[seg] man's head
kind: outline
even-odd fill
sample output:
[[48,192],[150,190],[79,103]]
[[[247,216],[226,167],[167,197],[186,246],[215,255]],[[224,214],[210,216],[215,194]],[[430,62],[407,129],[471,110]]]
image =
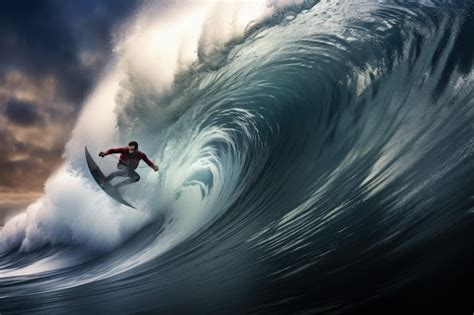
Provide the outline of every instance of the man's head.
[[128,143],[128,147],[129,153],[135,153],[138,149],[138,143],[135,141],[131,141]]

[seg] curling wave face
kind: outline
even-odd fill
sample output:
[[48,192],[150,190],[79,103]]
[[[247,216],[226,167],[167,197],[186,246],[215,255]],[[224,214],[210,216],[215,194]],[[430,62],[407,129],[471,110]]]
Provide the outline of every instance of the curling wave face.
[[[43,197],[6,223],[0,233],[1,297],[7,310],[83,310],[80,300],[87,297],[93,311],[105,306],[119,310],[176,310],[182,305],[208,311],[235,304],[237,310],[271,311],[275,307],[300,307],[306,310],[343,310],[352,305],[354,296],[365,299],[402,287],[428,271],[413,264],[398,264],[412,251],[473,215],[468,205],[472,193],[473,151],[473,87],[472,59],[463,55],[466,29],[474,27],[468,13],[472,8],[445,2],[285,2],[268,3],[194,2],[177,9],[145,7],[118,40],[114,64],[89,98],[66,149],[64,166],[47,181]],[[82,156],[84,145],[96,150],[131,139],[140,139],[140,144],[160,166],[160,175],[142,172],[142,182],[125,192],[139,212],[110,201],[92,182]],[[375,270],[373,280],[367,281],[359,270]],[[104,161],[102,166],[110,171],[115,161]],[[350,276],[356,284],[348,288],[343,283]],[[52,302],[45,307],[42,298]]]

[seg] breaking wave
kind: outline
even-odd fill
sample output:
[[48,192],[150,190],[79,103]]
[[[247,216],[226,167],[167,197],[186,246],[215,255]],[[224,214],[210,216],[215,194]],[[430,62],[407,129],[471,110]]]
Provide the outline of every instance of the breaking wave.
[[[355,304],[354,295],[362,301],[400,288],[428,271],[414,262],[399,264],[408,254],[472,217],[473,157],[474,80],[469,33],[473,27],[472,6],[446,2],[297,1],[249,2],[197,2],[178,7],[146,5],[121,31],[110,67],[89,97],[64,154],[64,165],[46,182],[44,195],[20,214],[8,221],[0,232],[0,311],[49,311],[118,310],[122,311],[196,309],[216,312],[232,304],[244,311],[272,311],[276,307],[296,307],[306,310],[345,310]],[[106,196],[95,184],[88,171],[83,154],[86,144],[92,153],[137,138],[142,149],[161,167],[158,174],[141,168],[141,182],[125,190],[125,196],[139,211],[118,204]],[[104,158],[100,167],[111,172],[116,161]],[[354,280],[353,286],[345,287],[343,278]],[[372,269],[370,282],[361,276]],[[88,306],[80,302],[88,297]]]

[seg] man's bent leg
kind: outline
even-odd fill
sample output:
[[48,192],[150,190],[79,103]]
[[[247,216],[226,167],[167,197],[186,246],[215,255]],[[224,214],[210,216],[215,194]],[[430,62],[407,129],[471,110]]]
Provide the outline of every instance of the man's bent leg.
[[129,178],[113,186],[117,189],[129,184],[137,182],[140,180],[140,177],[138,173],[133,170],[129,170],[127,175],[124,176],[129,176]]
[[123,168],[119,168],[119,170],[113,172],[108,175],[105,180],[104,184],[106,184],[110,183],[111,180],[116,177],[123,177],[128,176],[128,173],[127,169]]

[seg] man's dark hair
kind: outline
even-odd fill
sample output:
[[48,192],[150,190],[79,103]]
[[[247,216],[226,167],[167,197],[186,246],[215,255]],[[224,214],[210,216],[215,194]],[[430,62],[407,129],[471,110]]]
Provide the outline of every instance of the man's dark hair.
[[137,151],[138,149],[138,143],[135,141],[130,141],[128,144],[128,146],[134,146]]

